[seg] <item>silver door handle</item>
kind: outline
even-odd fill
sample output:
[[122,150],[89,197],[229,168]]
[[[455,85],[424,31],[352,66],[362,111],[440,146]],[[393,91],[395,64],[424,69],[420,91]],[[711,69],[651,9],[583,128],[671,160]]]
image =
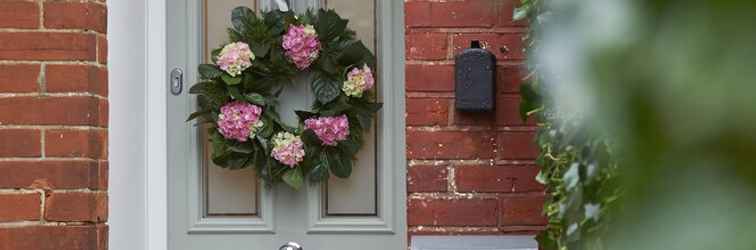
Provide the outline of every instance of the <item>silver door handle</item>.
[[279,250],[303,250],[302,246],[295,242],[288,242],[279,248]]
[[170,90],[171,94],[176,95],[174,96],[180,95],[183,89],[183,70],[179,67],[175,67],[170,73]]

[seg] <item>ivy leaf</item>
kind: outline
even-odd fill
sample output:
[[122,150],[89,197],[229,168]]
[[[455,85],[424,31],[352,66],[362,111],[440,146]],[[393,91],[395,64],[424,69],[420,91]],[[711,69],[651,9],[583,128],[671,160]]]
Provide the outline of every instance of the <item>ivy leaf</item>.
[[515,8],[513,12],[513,20],[515,21],[519,21],[524,19],[527,18],[528,14],[530,11],[530,9],[531,5],[523,5],[523,6]]
[[240,83],[242,79],[239,77],[233,77],[229,75],[225,74],[224,74],[222,75],[221,76],[222,80],[228,85],[236,85]]
[[351,175],[352,169],[351,159],[347,157],[343,157],[343,156],[333,151],[326,151],[325,154],[327,155],[329,164],[330,164],[330,169],[332,173],[336,176],[340,178],[347,178]]
[[320,77],[312,83],[312,89],[314,94],[315,94],[318,101],[324,104],[326,104],[332,101],[338,97],[340,93],[339,83],[333,80],[322,77]]
[[304,182],[303,173],[302,175],[301,168],[294,168],[289,170],[282,176],[282,180],[291,187],[296,190],[300,189]]
[[200,75],[204,79],[213,79],[219,77],[224,73],[214,65],[210,64],[202,64],[198,66],[198,70]]
[[250,8],[242,6],[240,6],[233,9],[231,15],[231,23],[235,30],[241,33],[245,33],[245,20],[247,20],[251,17],[256,17],[254,13]]

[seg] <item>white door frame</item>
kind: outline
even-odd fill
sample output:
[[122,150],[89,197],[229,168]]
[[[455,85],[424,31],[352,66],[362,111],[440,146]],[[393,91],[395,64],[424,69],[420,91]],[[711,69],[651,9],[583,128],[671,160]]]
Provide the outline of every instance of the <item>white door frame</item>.
[[[166,61],[166,33],[167,29],[166,18],[166,0],[145,0],[147,9],[146,42],[147,51],[146,118],[146,198],[146,222],[147,227],[144,233],[148,250],[167,250],[168,246],[168,196],[167,141],[166,136],[167,126],[168,68]],[[397,168],[398,172],[404,173],[406,162],[405,138],[403,133],[405,124],[405,107],[404,78],[404,19],[403,0],[388,0],[393,6],[391,15],[392,24],[388,27],[383,27],[383,31],[391,31],[394,36],[391,47],[395,54],[394,63],[392,63],[393,79],[385,79],[388,83],[400,86],[394,87],[393,96],[385,101],[395,102],[394,109],[391,113],[399,114],[394,123],[402,133],[395,140],[396,159],[387,165]],[[399,204],[392,204],[395,208],[397,221],[406,222],[406,201]],[[400,196],[406,198],[405,180],[396,180],[396,184],[402,184],[396,190],[401,192]],[[397,230],[405,229],[407,225],[396,225]],[[406,232],[398,231],[398,235]]]

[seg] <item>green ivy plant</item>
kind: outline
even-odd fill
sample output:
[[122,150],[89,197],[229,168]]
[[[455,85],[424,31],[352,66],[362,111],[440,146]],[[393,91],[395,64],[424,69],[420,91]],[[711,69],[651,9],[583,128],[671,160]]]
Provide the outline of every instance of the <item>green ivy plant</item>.
[[[549,97],[547,87],[538,65],[533,59],[528,63],[529,73],[520,89],[522,100],[520,107],[520,114],[523,120],[533,117],[538,120],[538,129],[535,142],[540,150],[536,163],[542,168],[536,180],[545,185],[548,197],[544,205],[544,212],[548,219],[548,226],[537,237],[540,247],[546,250],[605,249],[608,229],[617,201],[621,194],[621,189],[618,184],[619,166],[610,139],[583,125],[578,114],[562,114]],[[513,11],[515,20],[529,20],[529,32],[526,37],[528,54],[532,55],[536,52],[541,30],[547,22],[550,11],[547,0],[522,0],[520,6]]]

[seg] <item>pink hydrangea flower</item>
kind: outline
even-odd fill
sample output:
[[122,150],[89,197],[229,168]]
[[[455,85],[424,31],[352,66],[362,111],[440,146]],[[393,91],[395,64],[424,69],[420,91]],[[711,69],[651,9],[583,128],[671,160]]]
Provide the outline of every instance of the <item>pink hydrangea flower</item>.
[[356,67],[351,70],[347,75],[347,80],[343,84],[342,90],[347,96],[358,97],[362,97],[363,92],[367,91],[373,87],[375,81],[370,68],[365,64],[362,68]]
[[271,154],[275,159],[283,164],[292,168],[294,167],[304,159],[305,153],[304,148],[304,144],[300,137],[290,133],[286,132],[280,132],[275,135],[272,140],[273,148]]
[[230,75],[234,77],[240,74],[244,70],[251,66],[251,61],[255,59],[253,52],[249,48],[248,44],[241,42],[234,42],[236,43],[231,43],[225,46],[224,47],[219,54],[217,61],[217,65],[224,71]]
[[263,110],[258,106],[248,103],[240,101],[235,101],[226,104],[221,108],[217,125],[219,132],[226,138],[236,140],[244,143],[256,131],[261,122],[260,116]]
[[288,31],[284,34],[283,39],[282,46],[285,51],[285,55],[294,63],[299,70],[307,69],[315,59],[319,56],[320,44],[318,37],[314,28],[312,25],[290,25]]
[[335,146],[338,142],[346,139],[349,134],[349,123],[346,115],[340,115],[342,116],[312,118],[305,120],[305,127],[312,130],[319,138],[322,142],[323,145]]

